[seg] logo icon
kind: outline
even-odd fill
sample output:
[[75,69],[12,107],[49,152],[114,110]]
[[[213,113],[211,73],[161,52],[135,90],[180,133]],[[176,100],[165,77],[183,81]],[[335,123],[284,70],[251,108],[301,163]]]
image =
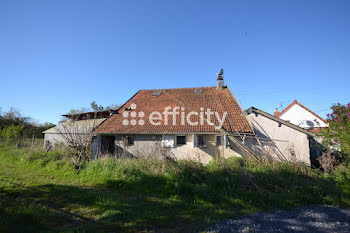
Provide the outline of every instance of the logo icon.
[[[131,124],[129,125],[135,126],[136,124],[141,125],[141,126],[145,124],[145,121],[142,119],[145,115],[143,111],[138,112],[138,113],[135,111],[137,107],[137,105],[133,103],[133,104],[130,105],[130,110],[132,110],[131,112],[127,111],[124,111],[123,114],[122,114],[125,119],[123,120],[122,124],[125,125],[125,126]],[[129,121],[129,116],[132,119],[130,120]],[[138,117],[139,119],[137,120],[136,118]]]

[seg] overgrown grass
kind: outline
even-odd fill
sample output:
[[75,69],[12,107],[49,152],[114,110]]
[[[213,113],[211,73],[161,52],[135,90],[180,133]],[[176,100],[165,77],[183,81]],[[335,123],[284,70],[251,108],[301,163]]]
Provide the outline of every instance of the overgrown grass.
[[119,232],[189,232],[200,231],[210,224],[222,219],[231,218],[258,211],[267,211],[279,208],[290,208],[318,203],[345,206],[350,206],[350,167],[341,167],[331,174],[326,174],[303,166],[284,163],[258,164],[252,161],[234,158],[212,163],[206,166],[193,162],[178,162],[138,159],[104,159],[86,162],[81,169],[76,169],[71,163],[68,155],[61,152],[45,152],[13,149],[12,147],[0,146],[0,232]]

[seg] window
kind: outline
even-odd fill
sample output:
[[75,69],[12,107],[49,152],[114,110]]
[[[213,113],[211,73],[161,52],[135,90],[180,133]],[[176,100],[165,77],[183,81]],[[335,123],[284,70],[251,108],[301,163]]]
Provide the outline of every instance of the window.
[[196,147],[200,147],[205,148],[206,146],[206,142],[205,135],[194,135],[194,146]]
[[174,135],[164,135],[162,139],[162,143],[163,147],[174,147],[175,142],[175,138]]
[[186,136],[176,136],[176,145],[185,145],[186,143]]
[[198,145],[201,146],[205,146],[205,139],[204,135],[199,135],[197,136],[198,140]]
[[224,137],[222,136],[216,136],[216,145],[219,146],[224,145]]
[[200,89],[196,89],[195,92],[196,94],[204,92]]
[[127,145],[129,146],[134,145],[134,137],[128,136],[127,137]]

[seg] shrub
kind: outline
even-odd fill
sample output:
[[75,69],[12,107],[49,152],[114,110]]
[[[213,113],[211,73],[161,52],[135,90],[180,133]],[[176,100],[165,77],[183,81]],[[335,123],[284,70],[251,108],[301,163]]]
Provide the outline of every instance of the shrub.
[[7,143],[12,144],[16,143],[22,130],[23,130],[24,126],[20,125],[10,125],[2,129],[0,134],[2,139]]
[[345,106],[339,103],[330,107],[334,111],[330,114],[327,114],[328,119],[327,120],[329,127],[321,132],[324,137],[324,144],[328,149],[335,150],[340,150],[343,156],[345,156],[348,160],[350,157],[350,103]]

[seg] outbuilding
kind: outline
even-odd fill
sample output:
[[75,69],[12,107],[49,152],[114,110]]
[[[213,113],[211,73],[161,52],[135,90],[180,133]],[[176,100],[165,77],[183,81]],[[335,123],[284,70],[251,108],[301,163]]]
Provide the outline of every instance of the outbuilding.
[[307,130],[289,122],[253,107],[251,107],[245,111],[247,119],[254,130],[255,136],[246,140],[245,144],[256,154],[264,155],[281,161],[302,162],[310,166],[311,162],[310,152],[314,151],[315,139],[314,141],[315,134]]

